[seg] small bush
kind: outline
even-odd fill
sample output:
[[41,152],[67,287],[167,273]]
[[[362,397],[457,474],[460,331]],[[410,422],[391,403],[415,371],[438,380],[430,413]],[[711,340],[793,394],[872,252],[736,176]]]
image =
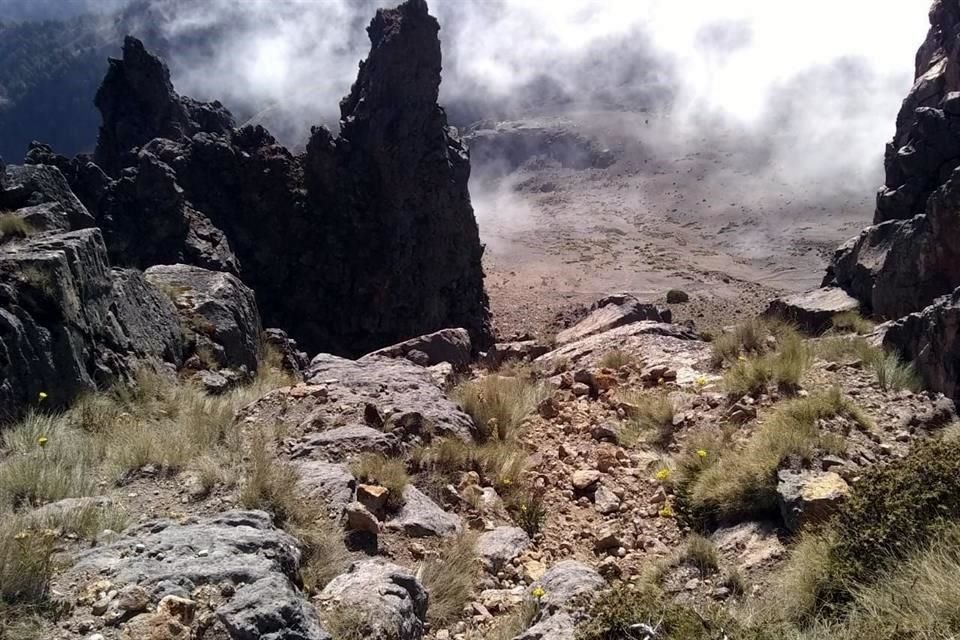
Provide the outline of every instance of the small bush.
[[401,460],[387,457],[380,454],[369,453],[361,456],[351,464],[351,470],[353,474],[360,482],[379,485],[385,487],[388,491],[386,504],[388,509],[396,510],[403,505],[403,491],[409,483],[409,479],[404,462]]
[[779,342],[778,350],[762,355],[738,360],[724,375],[724,385],[730,397],[739,398],[748,395],[755,396],[765,391],[769,384],[776,384],[778,388],[784,391],[793,391],[798,387],[801,379],[809,364],[809,352],[802,338],[795,331],[783,335]]
[[921,387],[921,383],[914,368],[911,364],[902,362],[896,354],[888,352],[871,363],[876,375],[878,384],[883,391],[897,390],[905,390],[918,391]]
[[620,429],[618,436],[618,441],[625,446],[634,446],[639,442],[647,442],[660,446],[665,446],[671,442],[674,434],[674,424],[675,408],[673,402],[664,394],[633,392],[621,394],[621,400],[630,407],[627,413],[627,419]]
[[717,550],[714,544],[706,538],[697,534],[690,534],[680,555],[680,562],[686,565],[697,569],[701,576],[705,577],[717,571],[719,566],[719,559]]
[[535,489],[517,492],[508,505],[509,510],[514,522],[532,538],[540,532],[546,519],[546,510],[542,492]]
[[547,396],[542,386],[527,378],[492,375],[481,379],[464,383],[454,389],[451,395],[474,420],[480,433],[480,440],[498,439],[506,440],[511,438],[523,419],[532,414],[541,400]]
[[769,350],[768,338],[772,337],[777,338],[797,332],[788,325],[779,321],[758,318],[754,318],[714,337],[711,343],[712,357],[712,364],[717,367],[727,363],[735,364],[741,358],[761,356]]
[[626,366],[634,364],[636,360],[634,356],[626,352],[621,349],[615,348],[604,353],[598,364],[603,368],[618,370]]
[[334,522],[330,520],[324,510],[316,505],[308,505],[292,513],[294,519],[286,525],[286,529],[299,540],[304,550],[300,575],[305,590],[310,594],[317,594],[334,578],[347,570],[351,561],[351,557]]
[[246,508],[266,511],[272,513],[278,523],[282,525],[289,521],[306,520],[299,515],[305,504],[297,494],[298,475],[294,468],[279,461],[270,453],[263,438],[256,438],[251,445],[250,460],[241,491],[240,502]]
[[432,624],[440,626],[447,625],[459,620],[473,593],[474,584],[477,574],[477,560],[475,550],[475,538],[468,533],[444,546],[439,558],[427,561],[423,566],[419,574],[420,578],[430,597],[430,606],[428,610],[428,618]]
[[[777,513],[776,474],[782,463],[791,458],[810,460],[821,445],[821,436],[818,426],[818,420],[843,415],[865,428],[872,428],[871,424],[862,411],[841,395],[838,387],[830,391],[787,402],[778,407],[754,434],[744,447],[736,451],[726,447],[716,452],[706,451],[706,458],[715,458],[683,486],[684,493],[679,502],[686,511],[685,517],[693,524],[701,526],[716,522],[737,521],[741,519],[773,515]],[[697,454],[688,452],[683,458],[689,458]]]
[[839,362],[859,360],[869,364],[880,354],[882,354],[882,350],[871,345],[867,340],[857,337],[825,337],[814,342],[814,354],[818,357],[829,362]]
[[690,296],[685,291],[677,289],[670,289],[666,295],[666,302],[669,304],[681,304],[689,302]]
[[851,333],[859,335],[867,335],[874,331],[875,327],[874,323],[855,312],[851,311],[835,315],[832,319],[832,327],[834,332],[841,333]]
[[523,477],[529,467],[529,454],[520,442],[514,440],[502,441],[489,441],[482,444],[466,443],[454,438],[448,438],[434,442],[431,446],[415,449],[411,455],[411,460],[421,469],[430,472],[433,484],[441,485],[458,482],[460,474],[467,471],[476,471],[486,483],[491,484],[502,495],[508,495],[521,485]]
[[30,224],[22,217],[12,213],[2,213],[0,216],[0,240],[11,238],[23,238],[30,234],[33,230]]

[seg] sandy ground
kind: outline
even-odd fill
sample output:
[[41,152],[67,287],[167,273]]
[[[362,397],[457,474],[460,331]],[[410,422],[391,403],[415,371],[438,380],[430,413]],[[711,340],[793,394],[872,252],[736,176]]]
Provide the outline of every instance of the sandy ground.
[[830,257],[837,245],[858,232],[872,216],[874,197],[869,188],[844,186],[842,175],[830,186],[791,179],[790,167],[771,164],[761,148],[748,146],[734,131],[678,140],[671,137],[670,129],[643,114],[591,114],[557,125],[571,127],[616,154],[617,162],[604,169],[569,170],[558,163],[534,158],[509,176],[487,180],[477,166],[471,188],[484,243],[487,284],[498,332],[502,337],[518,332],[545,333],[558,312],[615,291],[627,291],[661,303],[668,288],[680,288],[692,295],[691,303],[673,307],[678,320],[693,319],[702,330],[728,325],[762,309],[773,296],[818,287]]

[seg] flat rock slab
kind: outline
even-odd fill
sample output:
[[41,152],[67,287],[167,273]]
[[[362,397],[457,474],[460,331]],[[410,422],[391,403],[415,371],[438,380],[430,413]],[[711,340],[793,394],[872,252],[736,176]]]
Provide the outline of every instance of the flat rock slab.
[[847,312],[858,312],[861,304],[842,289],[835,287],[827,287],[774,299],[764,312],[763,316],[780,318],[797,325],[800,329],[809,333],[819,334],[831,327],[834,316]]
[[445,362],[457,369],[462,369],[468,366],[472,359],[472,346],[470,336],[466,329],[446,329],[409,340],[377,350],[360,359],[384,357],[389,358],[405,358],[418,365],[427,367],[432,366]]
[[342,461],[351,459],[363,453],[379,453],[390,457],[399,453],[399,440],[396,434],[383,432],[363,425],[352,425],[307,435],[296,442],[289,451],[292,458],[308,458],[321,460]]
[[354,477],[346,465],[313,460],[299,461],[295,466],[298,473],[298,490],[304,498],[319,500],[326,504],[335,516],[341,516],[348,504],[352,502],[357,483]]
[[544,596],[540,599],[541,605],[545,610],[562,609],[568,606],[577,598],[589,595],[605,587],[606,583],[602,576],[594,569],[582,563],[572,560],[567,560],[558,563],[551,567],[542,578],[535,583],[533,588],[541,587],[544,591]]
[[396,518],[388,522],[388,527],[401,530],[410,537],[444,537],[456,535],[462,530],[462,524],[459,516],[445,511],[431,499],[412,485],[407,485],[403,491],[404,504]]
[[839,509],[850,493],[850,488],[840,475],[834,472],[781,470],[778,474],[778,484],[777,491],[784,524],[792,531],[796,531],[807,525],[821,524]]
[[476,554],[484,564],[488,571],[495,574],[525,551],[531,543],[530,538],[524,530],[517,527],[507,527],[503,526],[481,534],[476,544]]
[[218,603],[216,610],[217,618],[233,639],[267,638],[274,640],[325,640],[330,637],[323,632],[312,608],[295,586],[302,555],[301,547],[294,538],[274,526],[268,513],[234,511],[207,518],[190,518],[185,521],[157,520],[128,528],[117,541],[79,553],[73,565],[57,579],[54,589],[62,593],[88,593],[94,584],[107,580],[113,589],[143,589],[150,605],[155,605],[167,595],[191,599],[199,586],[212,585],[222,595],[224,585],[232,585],[235,590],[225,603]]
[[428,594],[418,580],[405,569],[393,564],[376,560],[366,560],[353,564],[349,571],[335,578],[324,588],[319,597],[320,601],[347,612],[358,613],[370,627],[367,637],[371,640],[418,640],[422,638],[428,603]]
[[670,323],[672,318],[670,310],[650,303],[644,303],[629,294],[618,294],[601,299],[592,306],[588,316],[575,325],[558,333],[556,337],[556,344],[563,345],[622,326],[641,321],[650,321],[666,323]]

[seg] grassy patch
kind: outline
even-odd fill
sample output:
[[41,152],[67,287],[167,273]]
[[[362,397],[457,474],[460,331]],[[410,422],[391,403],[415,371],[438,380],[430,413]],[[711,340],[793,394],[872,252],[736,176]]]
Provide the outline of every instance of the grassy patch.
[[834,332],[841,333],[850,333],[860,335],[866,335],[874,331],[876,327],[875,323],[865,318],[858,313],[850,311],[835,315],[832,319],[832,328]]
[[351,471],[359,482],[383,486],[388,490],[386,502],[387,508],[395,510],[403,506],[403,493],[410,480],[405,464],[402,460],[386,457],[381,454],[369,453],[361,456],[351,464]]
[[539,607],[535,600],[527,600],[508,615],[498,618],[492,627],[481,632],[473,630],[468,631],[466,636],[467,640],[512,640],[530,628],[539,611]]
[[680,563],[696,568],[701,576],[705,577],[717,571],[719,566],[719,557],[715,545],[708,539],[698,534],[690,534],[687,539],[680,556]]
[[465,606],[471,598],[477,573],[475,546],[476,541],[473,535],[465,534],[445,546],[438,558],[427,561],[420,570],[420,578],[430,597],[430,606],[427,613],[431,623],[440,626],[451,624],[461,618]]
[[758,357],[770,351],[782,340],[793,336],[799,337],[798,331],[791,325],[778,319],[758,318],[753,318],[731,329],[713,337],[711,344],[712,355],[711,360],[713,365],[717,367],[727,364],[735,364],[743,358]]
[[703,456],[688,451],[680,460],[703,459],[699,469],[688,462],[682,503],[691,522],[700,526],[718,522],[738,521],[747,518],[761,517],[777,513],[776,474],[782,463],[788,459],[811,460],[821,446],[821,435],[818,425],[819,420],[843,415],[864,428],[872,428],[871,424],[863,412],[841,394],[837,387],[829,391],[783,403],[768,417],[745,445],[738,450],[725,446],[715,451],[702,449]]
[[495,439],[506,440],[512,437],[512,433],[518,428],[522,420],[532,414],[541,400],[547,396],[543,386],[526,377],[508,377],[500,375],[491,375],[478,380],[466,382],[453,389],[452,396],[474,420],[480,433],[481,440]]
[[761,355],[738,359],[724,375],[724,386],[729,396],[739,398],[748,395],[754,396],[764,392],[769,384],[774,384],[783,391],[791,392],[798,388],[802,377],[809,365],[810,357],[809,351],[803,339],[795,331],[784,334],[779,340],[777,350]]
[[521,528],[532,538],[540,532],[546,519],[546,509],[544,504],[542,492],[537,489],[529,489],[516,493],[509,502],[508,508],[512,517],[517,525]]
[[30,234],[33,229],[29,223],[22,217],[12,213],[0,213],[0,240],[11,238],[23,238]]
[[912,364],[903,362],[897,354],[872,346],[864,338],[833,337],[816,341],[815,354],[822,359],[831,362],[849,362],[858,361],[874,372],[878,385],[885,391],[909,390],[918,391],[923,385]]
[[674,424],[675,408],[673,403],[667,395],[660,393],[628,392],[620,395],[620,399],[628,406],[627,413],[627,419],[620,429],[618,436],[618,441],[625,446],[631,447],[641,442],[647,442],[660,446],[665,446],[672,441],[674,432]]
[[604,352],[598,364],[603,368],[618,370],[623,367],[633,365],[636,361],[635,356],[619,348],[615,348]]
[[913,365],[902,361],[895,353],[888,352],[877,358],[871,365],[876,375],[878,385],[883,391],[902,390],[919,391],[922,385]]

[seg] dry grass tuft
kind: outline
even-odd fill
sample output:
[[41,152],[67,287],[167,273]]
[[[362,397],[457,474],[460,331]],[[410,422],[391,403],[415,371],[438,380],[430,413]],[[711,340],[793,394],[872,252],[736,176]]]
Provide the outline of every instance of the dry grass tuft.
[[498,375],[490,375],[478,380],[466,382],[453,389],[452,396],[474,420],[480,433],[481,441],[496,438],[500,440],[508,440],[519,427],[521,422],[535,411],[537,406],[547,395],[543,386],[526,377],[509,377]]
[[630,407],[628,411],[627,420],[622,426],[618,435],[618,441],[625,446],[630,447],[634,446],[641,442],[646,442],[659,446],[666,446],[673,440],[675,409],[673,401],[665,394],[661,393],[627,392],[620,395],[620,400]]
[[832,328],[835,333],[850,333],[860,335],[866,335],[872,333],[876,327],[875,323],[865,318],[856,312],[851,311],[835,315],[832,319]]
[[351,471],[358,481],[368,484],[375,484],[385,487],[388,491],[386,505],[388,509],[395,510],[400,508],[403,504],[403,493],[410,480],[405,463],[401,460],[387,457],[381,454],[369,453],[361,456],[351,464]]
[[740,359],[724,374],[724,386],[731,397],[738,398],[748,395],[758,395],[764,391],[769,384],[776,384],[779,389],[790,392],[798,388],[802,377],[810,362],[810,353],[803,339],[795,332],[787,332],[779,339],[777,350],[758,356]]
[[22,217],[12,213],[0,213],[0,240],[11,238],[23,238],[30,234],[33,230],[32,226]]
[[465,534],[445,545],[438,558],[430,560],[423,564],[418,573],[420,579],[430,596],[430,606],[428,610],[428,617],[431,623],[440,627],[458,621],[472,596],[477,575],[477,560],[475,550],[476,537],[472,534]]
[[719,567],[719,556],[715,545],[708,539],[698,534],[690,534],[680,554],[679,561],[683,564],[697,569],[701,577],[705,577],[717,571]]
[[624,367],[635,364],[636,360],[635,356],[619,348],[615,348],[604,353],[599,361],[599,365],[603,368],[618,370]]

